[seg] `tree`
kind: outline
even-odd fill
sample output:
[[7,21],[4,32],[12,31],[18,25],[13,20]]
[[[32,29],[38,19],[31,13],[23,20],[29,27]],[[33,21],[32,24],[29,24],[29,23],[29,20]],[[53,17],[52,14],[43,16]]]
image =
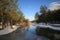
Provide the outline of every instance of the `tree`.
[[35,17],[36,20],[38,20],[39,14],[40,13],[36,12]]
[[60,9],[54,10],[52,11],[47,8],[48,7],[42,6],[41,7],[41,11],[39,11],[43,14],[39,15],[38,20],[35,21],[39,22],[43,22],[56,23],[60,23]]
[[42,10],[40,11],[43,15],[44,14],[47,12],[47,7],[42,5],[40,8]]
[[[0,21],[1,23],[2,21],[2,27],[4,28],[3,24],[4,26],[5,24],[10,22],[11,26],[13,22],[14,21],[18,21],[16,19],[20,17],[20,16],[17,15],[18,6],[17,5],[17,0],[0,0],[0,13],[1,11],[0,15],[0,19],[3,19],[1,20]],[[6,22],[6,20],[7,20],[7,21]]]

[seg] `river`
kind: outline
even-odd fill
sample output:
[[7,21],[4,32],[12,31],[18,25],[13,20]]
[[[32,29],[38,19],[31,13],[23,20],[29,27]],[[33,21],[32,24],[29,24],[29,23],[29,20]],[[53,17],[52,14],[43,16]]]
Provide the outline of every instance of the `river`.
[[30,28],[29,26],[28,31],[26,28],[20,29],[22,28],[19,28],[15,31],[11,33],[4,35],[0,36],[0,40],[49,40],[49,39],[43,36],[40,36],[36,35],[35,28],[36,30],[36,26],[33,25],[35,24],[30,24]]

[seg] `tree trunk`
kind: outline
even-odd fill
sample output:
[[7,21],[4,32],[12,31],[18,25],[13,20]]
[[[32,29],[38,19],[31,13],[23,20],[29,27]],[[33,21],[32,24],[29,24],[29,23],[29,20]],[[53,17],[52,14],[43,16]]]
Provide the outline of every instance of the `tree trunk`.
[[2,29],[4,29],[4,25],[3,20],[4,22],[3,17],[3,12],[2,14]]
[[10,24],[12,29],[13,29],[12,25],[12,21],[11,19]]

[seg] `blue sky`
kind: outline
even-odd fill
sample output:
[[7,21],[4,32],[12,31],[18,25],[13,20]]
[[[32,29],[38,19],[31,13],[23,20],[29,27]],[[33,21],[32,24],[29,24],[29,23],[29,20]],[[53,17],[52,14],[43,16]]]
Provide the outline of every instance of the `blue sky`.
[[18,6],[19,8],[23,13],[25,17],[26,18],[32,20],[34,19],[35,13],[40,11],[40,6],[43,5],[47,5],[45,6],[50,7],[51,3],[60,1],[58,0],[19,0],[18,2]]

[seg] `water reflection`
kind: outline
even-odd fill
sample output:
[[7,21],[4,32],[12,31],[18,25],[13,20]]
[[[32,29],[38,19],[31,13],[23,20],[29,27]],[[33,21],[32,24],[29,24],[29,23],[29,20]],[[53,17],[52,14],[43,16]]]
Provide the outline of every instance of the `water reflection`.
[[28,40],[47,40],[49,39],[43,36],[40,36],[36,35],[35,31],[36,27],[32,25],[30,25],[30,27],[28,31],[26,32],[25,39]]
[[36,27],[35,26],[34,27],[32,23],[27,31],[27,28],[21,28],[23,29],[19,28],[15,31],[11,33],[6,35],[0,36],[0,40],[47,40],[49,39],[43,36],[40,36],[36,35],[35,30]]

